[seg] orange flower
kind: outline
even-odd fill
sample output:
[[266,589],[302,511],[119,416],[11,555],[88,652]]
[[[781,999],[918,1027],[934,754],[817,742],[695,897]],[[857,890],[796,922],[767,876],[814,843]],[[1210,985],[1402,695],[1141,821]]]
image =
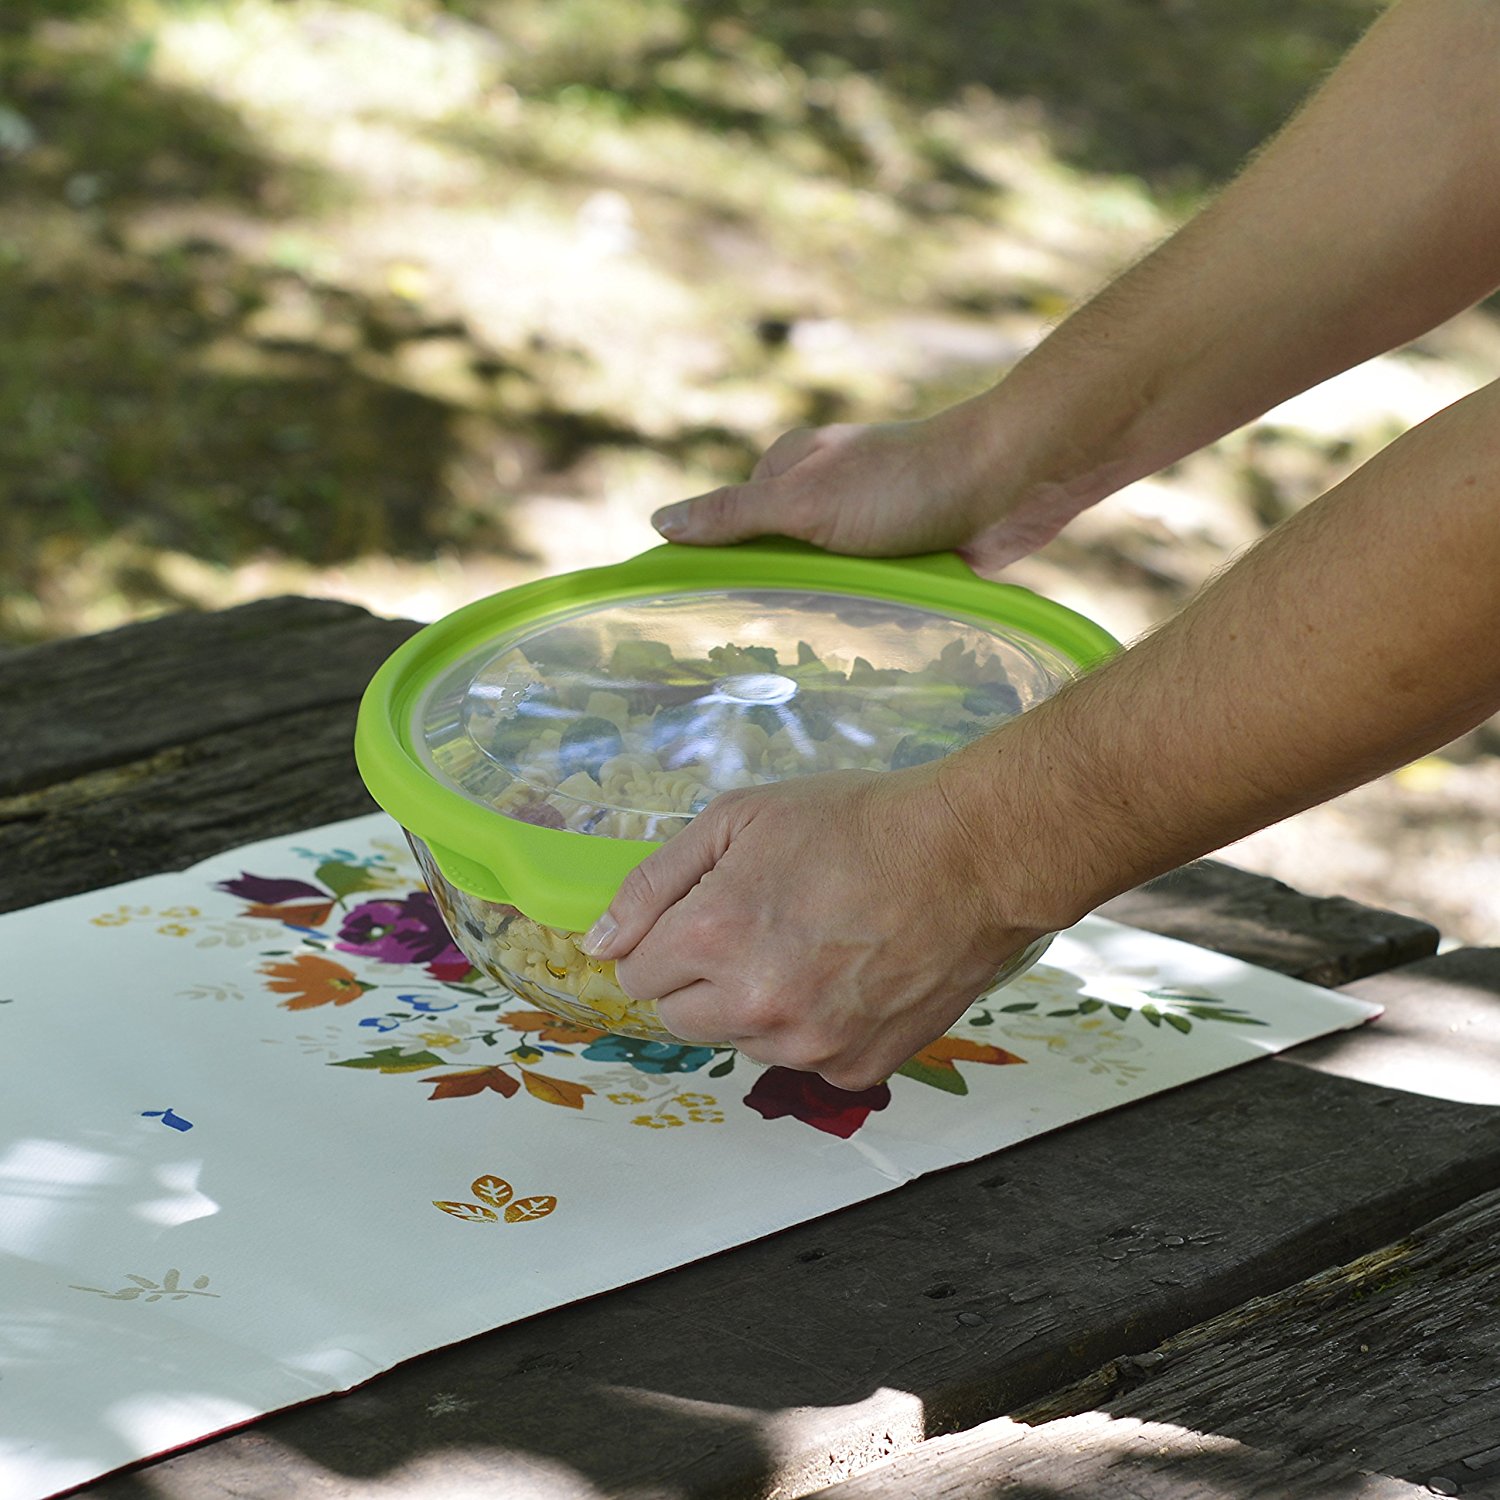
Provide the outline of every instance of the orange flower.
[[286,904],[252,903],[243,910],[242,916],[274,920],[298,927],[318,928],[327,920],[332,911],[334,903],[330,901],[299,904]]
[[931,1066],[952,1068],[954,1060],[968,1061],[998,1065],[1024,1063],[1025,1059],[1000,1047],[944,1034],[925,1046],[916,1056]]
[[281,1002],[283,1008],[298,1010],[313,1008],[327,1004],[344,1005],[358,998],[372,987],[356,979],[349,970],[327,958],[311,954],[302,954],[288,962],[263,965],[260,972],[268,977],[267,989],[292,997]]
[[967,1084],[955,1065],[955,1060],[995,1065],[1023,1064],[1026,1060],[1018,1055],[992,1045],[952,1036],[941,1036],[922,1049],[896,1071],[901,1075],[957,1095],[968,1094]]
[[499,1022],[521,1032],[536,1031],[540,1039],[564,1045],[582,1045],[595,1041],[607,1034],[604,1030],[569,1021],[541,1011],[512,1011],[497,1018]]

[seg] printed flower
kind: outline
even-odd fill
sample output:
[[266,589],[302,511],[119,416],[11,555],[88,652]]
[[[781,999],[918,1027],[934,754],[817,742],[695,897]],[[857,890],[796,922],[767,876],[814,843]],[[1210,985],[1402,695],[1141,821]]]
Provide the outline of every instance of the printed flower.
[[252,903],[242,912],[244,916],[280,921],[298,927],[317,927],[327,920],[335,903],[327,890],[302,881],[258,876],[245,872],[239,878],[218,882],[217,888]]
[[1015,1021],[998,1028],[1011,1038],[1044,1044],[1050,1054],[1082,1062],[1138,1050],[1143,1045],[1138,1038],[1124,1034],[1117,1025],[1095,1015],[1084,1019],[1039,1017]]
[[433,979],[446,983],[471,983],[481,977],[466,955],[455,947],[449,952],[444,954],[427,964],[427,972]]
[[398,900],[384,899],[363,902],[348,913],[343,922],[335,946],[341,950],[395,964],[413,963],[455,965],[461,962],[467,972],[468,962],[454,945],[431,893],[419,889]]
[[328,900],[328,891],[301,881],[257,876],[244,871],[241,876],[235,879],[218,882],[216,888],[250,901],[273,906],[286,904],[295,900],[312,898],[322,900]]
[[579,1045],[593,1042],[609,1034],[603,1030],[562,1019],[545,1011],[509,1011],[497,1018],[499,1023],[521,1032],[535,1031],[541,1040],[566,1045]]
[[428,1029],[406,1033],[411,1040],[419,1042],[426,1047],[460,1055],[467,1052],[472,1038],[472,1026],[466,1021],[457,1020]]
[[941,1036],[923,1048],[897,1070],[899,1074],[958,1095],[967,1095],[968,1084],[956,1067],[955,1060],[995,1065],[1024,1064],[1025,1059],[1002,1048],[954,1036]]
[[519,1081],[500,1067],[490,1067],[451,1074],[431,1075],[421,1081],[437,1085],[428,1099],[444,1099],[477,1095],[486,1090],[491,1090],[507,1098],[516,1094],[520,1087]]
[[891,1097],[888,1085],[883,1083],[858,1092],[841,1091],[816,1074],[773,1066],[760,1076],[743,1101],[769,1120],[789,1115],[824,1132],[847,1139],[863,1125],[871,1112],[886,1109]]
[[593,1061],[610,1062],[627,1062],[638,1071],[646,1073],[690,1072],[698,1070],[713,1060],[713,1048],[651,1041],[609,1034],[601,1037],[586,1047],[582,1056]]
[[1036,991],[1051,999],[1075,998],[1080,988],[1080,983],[1077,977],[1069,971],[1043,961],[1038,963],[1028,972],[1007,986],[1008,992],[1024,990],[1029,998]]
[[325,957],[304,953],[286,962],[263,965],[259,972],[268,977],[267,989],[291,997],[281,1002],[283,1008],[301,1010],[329,1004],[344,1005],[356,999],[373,987],[357,979],[349,970]]

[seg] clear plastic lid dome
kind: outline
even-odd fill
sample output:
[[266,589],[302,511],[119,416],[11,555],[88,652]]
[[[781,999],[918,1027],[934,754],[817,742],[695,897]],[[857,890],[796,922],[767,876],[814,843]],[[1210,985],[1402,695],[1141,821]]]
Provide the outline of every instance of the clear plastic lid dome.
[[414,706],[413,739],[433,775],[475,802],[532,824],[615,838],[662,839],[676,832],[717,793],[819,771],[901,769],[943,756],[1052,694],[1075,670],[1057,651],[1025,633],[900,603],[836,593],[737,589],[675,593],[584,607],[496,638],[450,665]]

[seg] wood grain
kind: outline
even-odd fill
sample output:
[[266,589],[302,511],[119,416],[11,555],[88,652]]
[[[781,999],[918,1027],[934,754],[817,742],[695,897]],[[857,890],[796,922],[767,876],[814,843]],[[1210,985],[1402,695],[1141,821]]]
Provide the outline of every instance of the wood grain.
[[353,605],[324,600],[279,597],[216,613],[172,615],[99,635],[48,643],[0,654],[0,796],[13,795],[104,768],[140,760],[218,732],[239,728],[252,755],[275,718],[302,710],[356,700],[380,662],[419,627],[410,622],[382,620]]
[[1500,1192],[1491,1191],[1397,1242],[1275,1294],[1254,1300],[1162,1343],[1146,1361],[1116,1362],[1019,1417],[1044,1423],[1085,1409],[1222,1436],[1277,1455],[1305,1474],[1294,1494],[1312,1496],[1356,1469],[1383,1473],[1439,1492],[1491,1499],[1500,1495]]
[[377,810],[358,777],[352,747],[356,702],[348,700],[267,717],[250,737],[242,727],[209,734],[32,791],[0,799],[0,912],[155,873],[182,868],[227,848]]
[[815,1500],[1432,1500],[1432,1490],[1386,1476],[1357,1472],[1333,1474],[1325,1464],[1298,1462],[1284,1453],[1263,1451],[1215,1433],[1203,1433],[1169,1424],[1092,1412],[1032,1426],[1004,1417],[966,1432],[937,1439],[914,1451],[816,1492]]
[[[1500,1179],[1500,1115],[1275,1063],[1259,1063],[1076,1125],[992,1158],[924,1179],[874,1201],[579,1306],[549,1314],[412,1362],[351,1397],[289,1412],[87,1492],[99,1496],[388,1495],[411,1475],[454,1465],[508,1496],[602,1495],[661,1500],[804,1494],[923,1437],[985,1421],[1240,1304],[1408,1233]],[[413,627],[355,619],[338,607],[280,605],[277,615],[307,658],[320,640],[353,642],[339,667],[260,676],[251,696],[178,693],[174,715],[153,709],[131,727],[123,705],[150,702],[152,685],[209,680],[238,614],[157,622],[88,643],[64,643],[68,701],[81,720],[120,725],[118,743],[17,734],[7,713],[11,795],[0,805],[0,900],[11,906],[184,863],[223,847],[360,811],[366,805],[347,753],[354,701],[389,638]],[[1263,921],[1270,941],[1289,945],[1310,904],[1288,892],[1260,912],[1240,902],[1236,942]],[[1362,908],[1318,928],[1372,955],[1397,949],[1361,936]],[[277,652],[274,618],[261,613],[247,630],[247,660]],[[21,652],[0,661],[0,685],[14,676]],[[1214,877],[1228,891],[1242,871]]]
[[1379,1023],[1305,1044],[1285,1056],[1302,1065],[1348,1078],[1465,1102],[1500,1105],[1500,948],[1454,950],[1348,985],[1346,992],[1386,1007]]
[[1330,988],[1433,954],[1440,938],[1436,928],[1417,919],[1369,907],[1345,898],[1312,898],[1270,877],[1255,875],[1219,861],[1203,860],[1179,869],[1103,905],[1102,914],[1128,924],[1216,949],[1260,966]]

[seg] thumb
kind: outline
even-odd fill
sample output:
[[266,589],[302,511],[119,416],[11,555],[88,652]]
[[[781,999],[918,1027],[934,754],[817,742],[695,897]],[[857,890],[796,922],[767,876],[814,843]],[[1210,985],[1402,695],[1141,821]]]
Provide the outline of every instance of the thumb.
[[651,518],[653,526],[670,541],[695,545],[708,545],[730,543],[785,531],[779,520],[783,507],[777,504],[774,481],[752,481],[743,484],[727,486],[700,496],[675,503],[656,512]]
[[588,956],[601,959],[619,959],[632,951],[653,927],[659,918],[694,888],[700,879],[713,868],[729,844],[727,821],[712,815],[712,807],[694,817],[684,830],[660,846],[626,876],[611,903],[582,940],[581,947]]

